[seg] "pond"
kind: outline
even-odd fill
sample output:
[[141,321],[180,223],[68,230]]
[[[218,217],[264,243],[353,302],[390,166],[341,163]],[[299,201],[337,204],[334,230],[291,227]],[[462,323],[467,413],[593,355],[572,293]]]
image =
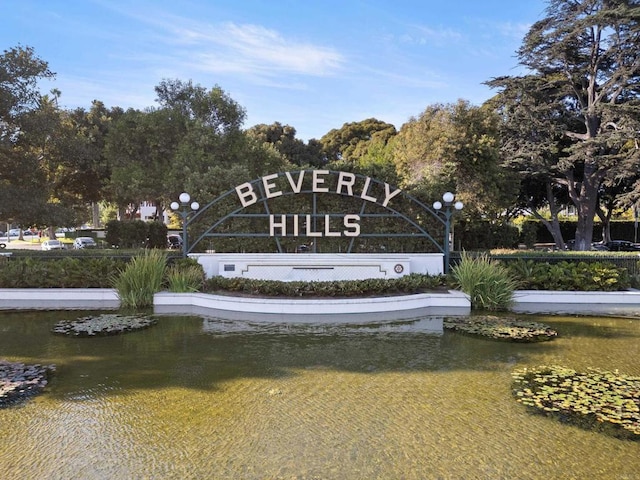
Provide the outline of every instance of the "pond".
[[104,338],[70,338],[49,333],[60,319],[74,319],[88,312],[1,312],[0,317],[0,359],[57,365],[57,371],[44,393],[16,407],[0,409],[0,468],[3,478],[42,479],[370,479],[633,479],[640,473],[640,442],[617,439],[529,413],[511,397],[511,371],[519,367],[555,364],[582,370],[593,367],[640,376],[640,319],[581,317],[527,317],[554,326],[561,335],[554,341],[535,344],[509,344],[454,333],[432,334],[421,320],[379,325],[258,325],[191,316],[160,317],[157,325],[147,330]]

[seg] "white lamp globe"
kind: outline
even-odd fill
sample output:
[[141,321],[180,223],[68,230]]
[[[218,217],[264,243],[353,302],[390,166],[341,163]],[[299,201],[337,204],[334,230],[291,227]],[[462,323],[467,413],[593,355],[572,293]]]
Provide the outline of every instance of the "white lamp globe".
[[179,205],[178,202],[173,201],[170,205],[171,210],[176,211],[179,209]]
[[191,203],[191,209],[195,211],[199,209],[199,203],[194,201],[194,202]]
[[443,194],[443,197],[442,197],[445,203],[451,203],[454,199],[454,194],[450,192],[447,192]]
[[438,201],[437,201],[433,203],[433,208],[436,210],[440,210],[442,207],[442,203]]
[[189,202],[191,197],[190,196],[188,193],[184,192],[180,194],[179,199],[181,203],[185,203],[185,204]]
[[463,204],[461,201],[459,201],[454,204],[454,208],[457,210],[462,210],[464,205]]

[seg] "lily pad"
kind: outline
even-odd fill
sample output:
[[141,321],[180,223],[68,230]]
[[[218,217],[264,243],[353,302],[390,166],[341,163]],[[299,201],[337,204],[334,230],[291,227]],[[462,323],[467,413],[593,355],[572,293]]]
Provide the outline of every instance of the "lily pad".
[[103,315],[82,317],[71,321],[62,321],[56,324],[52,330],[53,333],[81,337],[103,336],[114,335],[144,329],[156,324],[156,320],[149,316],[124,315],[114,314],[101,314]]
[[474,316],[472,317],[448,317],[444,319],[443,327],[448,330],[455,331],[467,334],[481,336],[497,340],[502,340],[514,342],[528,342],[526,343],[545,341],[553,339],[557,337],[557,331],[553,329],[549,326],[541,323],[521,320],[511,317],[481,316]]
[[616,372],[609,372],[592,369],[585,373],[580,373],[568,368],[557,366],[541,366],[536,368],[515,370],[511,375],[514,381],[513,394],[517,401],[535,412],[554,417],[564,422],[599,431],[620,438],[635,440],[640,440],[640,377],[627,376]]
[[29,365],[16,362],[9,362],[4,360],[0,360],[0,408],[9,406],[41,392],[47,384],[50,376],[55,370],[55,366],[51,365],[45,366],[38,364]]

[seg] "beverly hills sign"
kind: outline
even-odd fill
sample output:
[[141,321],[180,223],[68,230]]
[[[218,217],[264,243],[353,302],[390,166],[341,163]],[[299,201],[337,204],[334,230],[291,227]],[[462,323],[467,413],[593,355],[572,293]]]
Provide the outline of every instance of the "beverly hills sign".
[[[234,188],[243,209],[259,202],[276,198],[288,194],[297,194],[306,193],[321,194],[330,193],[359,199],[388,208],[391,200],[402,192],[400,189],[393,189],[389,184],[375,181],[369,177],[361,176],[349,172],[322,170],[304,170],[295,172],[284,172],[284,181],[280,180],[283,174],[279,173],[263,176],[256,181],[243,183]],[[342,218],[342,229],[331,230],[330,214],[325,214],[322,229],[315,229],[311,214],[269,214],[269,237],[277,236],[338,237],[358,237],[360,233],[360,214],[345,214]]]
[[[197,223],[195,241],[186,248],[187,253],[201,242],[208,246],[207,253],[195,253],[207,276],[241,277],[285,281],[332,281],[371,278],[394,278],[411,273],[438,274],[443,272],[443,248],[426,228],[446,224],[433,210],[409,194],[382,181],[356,173],[327,170],[301,170],[269,174],[232,187],[192,215],[184,227]],[[311,237],[312,251],[298,250],[298,237]],[[311,253],[306,256],[291,252],[300,251]]]

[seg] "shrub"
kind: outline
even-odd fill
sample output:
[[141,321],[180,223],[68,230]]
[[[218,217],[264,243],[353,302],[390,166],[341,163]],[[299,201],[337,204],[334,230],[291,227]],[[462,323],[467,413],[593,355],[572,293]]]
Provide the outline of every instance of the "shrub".
[[200,290],[204,282],[204,273],[202,267],[199,265],[186,265],[176,263],[168,268],[166,277],[168,289],[169,291],[178,293],[195,292]]
[[562,261],[554,264],[523,259],[507,263],[507,268],[516,278],[523,289],[540,290],[583,291],[615,291],[628,289],[631,284],[631,279],[625,268],[621,268],[609,263],[601,262],[581,262]]
[[161,290],[164,278],[166,267],[166,255],[160,250],[153,249],[145,251],[144,255],[134,257],[129,264],[114,277],[113,282],[113,286],[118,292],[122,307],[135,309],[147,307],[153,305],[153,297],[155,293]]
[[250,279],[237,277],[229,278],[218,276],[206,280],[203,288],[204,292],[230,291],[263,296],[308,297],[345,297],[419,293],[442,288],[445,283],[445,276],[432,276],[416,274],[411,274],[395,279],[371,279],[343,281],[306,282],[300,281],[288,282]]
[[491,259],[485,254],[475,257],[463,252],[460,263],[453,268],[451,273],[457,285],[462,291],[470,296],[471,307],[492,310],[506,310],[513,304],[513,292],[518,286],[518,282],[506,267]]
[[152,248],[167,249],[167,235],[168,231],[167,227],[164,223],[157,221],[146,223],[147,229],[147,247]]
[[63,257],[57,258],[19,257],[3,262],[0,266],[0,288],[108,288],[112,286],[111,277],[126,264],[127,260],[119,258],[100,257],[96,258],[87,257],[81,258]]
[[[108,244],[122,248],[137,248],[145,246],[149,235],[148,232],[149,227],[147,223],[141,220],[125,221],[112,220],[106,224],[105,229],[106,233],[105,238]],[[166,237],[165,235],[163,246],[166,246]]]

